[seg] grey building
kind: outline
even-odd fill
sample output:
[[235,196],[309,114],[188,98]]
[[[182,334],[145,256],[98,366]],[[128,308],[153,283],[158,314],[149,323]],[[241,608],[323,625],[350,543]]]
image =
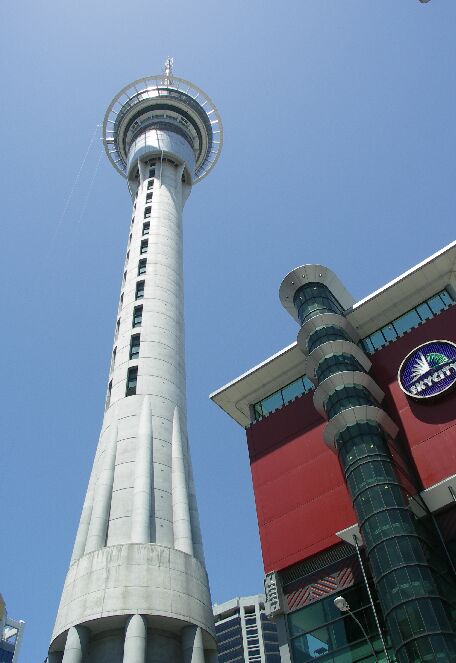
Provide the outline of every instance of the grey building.
[[209,96],[190,82],[173,76],[170,58],[162,75],[143,77],[124,87],[110,103],[103,125],[103,142],[110,162],[127,183],[132,200],[132,210],[125,223],[126,245],[117,315],[114,324],[114,336],[102,427],[49,650],[49,663],[213,663],[216,659],[214,622],[204,557],[187,435],[184,336],[183,209],[194,185],[206,176],[218,160],[222,144],[221,119]]
[[219,605],[213,606],[219,663],[280,663],[280,658],[276,625],[265,615],[265,595],[254,595],[256,596],[238,597]]

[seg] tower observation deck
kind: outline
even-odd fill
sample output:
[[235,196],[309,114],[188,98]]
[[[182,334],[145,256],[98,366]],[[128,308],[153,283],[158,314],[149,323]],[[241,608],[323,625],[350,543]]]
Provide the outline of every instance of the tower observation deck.
[[212,663],[217,660],[211,599],[204,559],[187,436],[184,340],[182,209],[194,183],[204,178],[214,166],[222,148],[222,126],[220,116],[210,98],[193,84],[172,75],[172,61],[168,59],[163,75],[142,78],[123,88],[110,104],[103,124],[103,141],[109,160],[127,181],[133,201],[118,312],[116,321],[103,424],[49,650],[48,663]]

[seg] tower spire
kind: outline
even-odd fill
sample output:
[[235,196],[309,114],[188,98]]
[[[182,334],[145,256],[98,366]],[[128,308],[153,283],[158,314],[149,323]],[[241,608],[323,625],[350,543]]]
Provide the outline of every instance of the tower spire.
[[173,83],[173,68],[174,62],[173,58],[168,56],[165,62],[164,66],[163,81],[165,86],[168,87],[172,85]]

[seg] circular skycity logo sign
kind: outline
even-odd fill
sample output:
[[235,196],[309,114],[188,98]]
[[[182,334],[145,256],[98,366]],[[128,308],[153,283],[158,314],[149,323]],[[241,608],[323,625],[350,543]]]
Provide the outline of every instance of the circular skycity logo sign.
[[456,344],[443,340],[437,340],[422,344],[407,355],[399,368],[398,377],[399,385],[406,394],[414,398],[431,398],[439,395],[451,388],[456,382]]

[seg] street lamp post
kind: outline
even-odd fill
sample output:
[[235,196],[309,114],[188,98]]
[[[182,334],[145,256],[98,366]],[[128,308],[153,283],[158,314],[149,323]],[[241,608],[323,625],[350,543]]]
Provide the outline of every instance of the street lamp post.
[[348,603],[344,597],[339,596],[334,599],[334,604],[336,608],[342,612],[346,612],[350,614],[350,615],[358,625],[362,632],[365,638],[369,644],[373,655],[376,662],[379,663],[379,660],[376,653],[372,643],[367,634],[363,626],[356,616],[351,612],[350,607]]

